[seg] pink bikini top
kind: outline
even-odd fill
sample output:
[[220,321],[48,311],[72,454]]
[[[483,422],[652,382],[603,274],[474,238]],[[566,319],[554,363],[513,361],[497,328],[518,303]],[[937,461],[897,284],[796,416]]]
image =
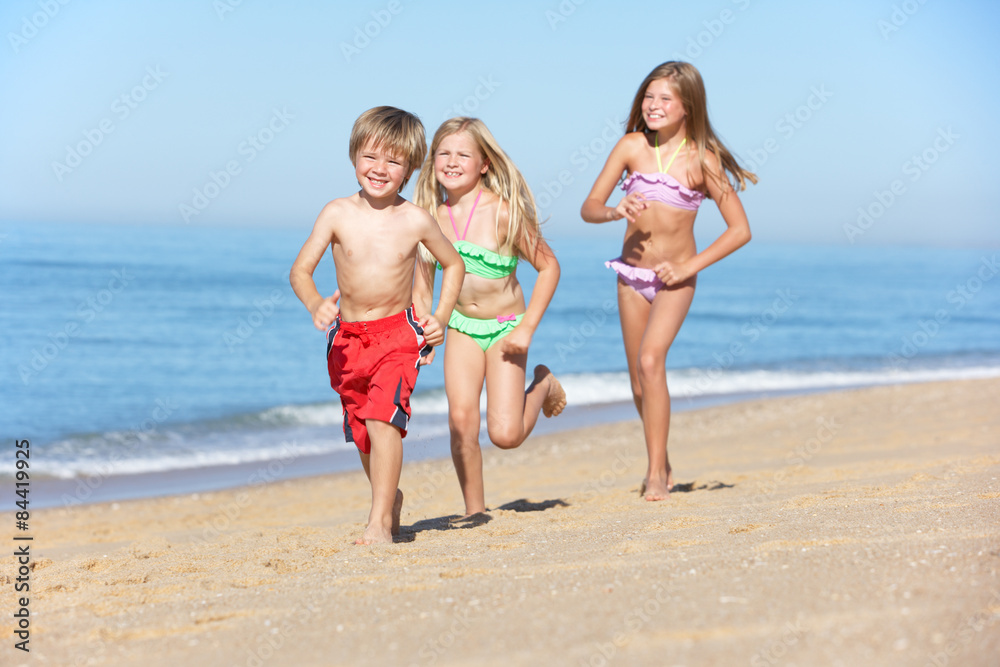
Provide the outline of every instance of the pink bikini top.
[[667,173],[677,155],[686,142],[686,138],[682,141],[668,163],[666,169],[662,167],[657,136],[655,147],[659,172],[653,173],[634,172],[624,179],[621,186],[627,194],[640,193],[647,200],[658,201],[677,208],[689,210],[697,210],[705,197],[705,193],[687,188],[675,178]]

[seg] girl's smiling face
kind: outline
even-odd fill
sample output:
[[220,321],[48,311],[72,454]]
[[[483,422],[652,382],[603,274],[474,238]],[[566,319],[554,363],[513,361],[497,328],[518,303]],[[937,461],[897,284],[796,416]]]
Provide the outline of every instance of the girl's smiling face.
[[489,165],[472,136],[468,133],[463,131],[448,136],[442,139],[434,154],[434,167],[436,179],[448,191],[470,189],[476,185],[484,174],[488,171]]
[[686,113],[680,98],[671,82],[667,79],[656,79],[648,84],[641,106],[643,117],[648,128],[653,131],[679,123],[684,120]]

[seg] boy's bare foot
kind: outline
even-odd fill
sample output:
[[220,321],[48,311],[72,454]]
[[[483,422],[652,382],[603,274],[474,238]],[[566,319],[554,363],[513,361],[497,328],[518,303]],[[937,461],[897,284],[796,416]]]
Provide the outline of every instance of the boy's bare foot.
[[400,519],[404,496],[401,490],[397,488],[394,502],[392,510],[392,518],[391,535],[395,536],[399,534],[400,530]]
[[535,380],[536,385],[540,382],[547,376],[549,381],[548,392],[542,406],[542,411],[545,417],[551,417],[559,415],[566,406],[566,394],[561,384],[555,377],[547,366],[543,365],[537,365],[534,370]]
[[403,492],[397,488],[395,498],[392,509],[391,522],[388,531],[385,526],[375,522],[370,522],[362,536],[354,542],[357,545],[368,545],[393,542],[393,536],[398,535],[400,528],[400,518],[403,501]]

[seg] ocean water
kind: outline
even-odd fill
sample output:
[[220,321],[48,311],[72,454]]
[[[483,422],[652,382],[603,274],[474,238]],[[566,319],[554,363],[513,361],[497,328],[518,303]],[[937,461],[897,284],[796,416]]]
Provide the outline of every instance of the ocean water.
[[[0,227],[0,344],[3,350],[0,437],[31,440],[33,475],[65,479],[177,470],[345,452],[339,404],[326,375],[324,339],[288,286],[287,273],[309,230],[246,230],[175,227],[2,223]],[[694,304],[667,360],[669,383],[674,399],[711,399],[889,383],[1000,376],[1000,251],[993,249],[863,248],[752,244],[701,274]],[[533,342],[529,364],[547,362],[560,377],[578,414],[631,398],[615,300],[615,277],[602,263],[617,254],[617,241],[557,237],[550,240],[563,268],[560,287]],[[440,360],[420,372],[407,448],[447,436],[447,411]],[[316,272],[320,292],[331,293],[336,285],[332,262],[327,257]],[[527,289],[533,281],[533,271],[526,264],[518,272]],[[14,471],[0,467],[0,480]]]

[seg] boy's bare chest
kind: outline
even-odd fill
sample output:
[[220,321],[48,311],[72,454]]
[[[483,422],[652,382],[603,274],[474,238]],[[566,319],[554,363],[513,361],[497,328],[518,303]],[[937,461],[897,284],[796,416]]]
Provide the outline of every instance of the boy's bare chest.
[[417,241],[411,230],[405,228],[380,225],[362,229],[354,229],[338,234],[338,242],[333,245],[334,258],[349,263],[378,264],[394,264],[405,260],[414,254]]

